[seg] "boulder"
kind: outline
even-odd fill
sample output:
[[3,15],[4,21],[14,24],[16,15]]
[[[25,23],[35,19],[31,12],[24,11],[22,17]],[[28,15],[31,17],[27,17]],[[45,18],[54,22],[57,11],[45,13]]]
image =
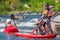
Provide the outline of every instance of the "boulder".
[[60,34],[60,15],[56,16],[51,22],[51,26],[54,33],[59,34]]

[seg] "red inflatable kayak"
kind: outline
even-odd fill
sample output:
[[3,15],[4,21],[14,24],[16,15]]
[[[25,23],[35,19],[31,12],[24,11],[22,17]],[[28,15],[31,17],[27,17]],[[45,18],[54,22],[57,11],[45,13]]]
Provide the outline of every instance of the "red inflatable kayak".
[[18,33],[18,29],[13,27],[8,27],[4,29],[4,33],[9,34],[13,33],[15,36],[22,37],[33,38],[55,38],[57,36],[54,34],[49,34],[43,35],[39,35],[27,34]]
[[49,34],[43,35],[39,35],[27,34],[18,33],[14,33],[14,35],[22,37],[33,38],[55,38],[57,36],[54,34]]

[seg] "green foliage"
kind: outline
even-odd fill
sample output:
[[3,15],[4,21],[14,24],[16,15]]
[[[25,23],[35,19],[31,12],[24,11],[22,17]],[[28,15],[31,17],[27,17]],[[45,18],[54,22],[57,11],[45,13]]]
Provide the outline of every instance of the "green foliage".
[[56,2],[55,9],[56,11],[60,11],[60,2],[58,2],[57,4]]
[[[7,13],[11,11],[11,7],[10,9],[11,5],[11,3],[15,3],[17,7],[16,10],[17,11],[21,11],[19,12],[24,11],[37,12],[41,12],[44,8],[43,4],[44,5],[46,3],[48,3],[52,6],[54,6],[53,10],[54,9],[56,11],[60,11],[60,7],[59,9],[60,6],[60,0],[59,1],[57,4],[55,1],[56,0],[14,0],[16,1],[12,0],[11,1],[11,2],[7,0],[0,0],[0,14],[9,14]],[[24,7],[25,3],[26,4],[30,7],[28,8]],[[10,3],[9,4],[9,2],[10,2]]]
[[0,4],[0,11],[3,11],[5,9],[4,5]]

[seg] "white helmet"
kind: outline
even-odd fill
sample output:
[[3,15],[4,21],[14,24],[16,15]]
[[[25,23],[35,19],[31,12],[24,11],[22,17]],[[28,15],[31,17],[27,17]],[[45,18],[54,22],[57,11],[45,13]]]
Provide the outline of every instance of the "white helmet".
[[11,19],[7,19],[7,23],[11,22]]

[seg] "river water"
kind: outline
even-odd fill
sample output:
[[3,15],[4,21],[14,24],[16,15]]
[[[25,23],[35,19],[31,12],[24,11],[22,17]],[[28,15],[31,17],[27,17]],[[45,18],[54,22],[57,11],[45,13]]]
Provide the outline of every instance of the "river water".
[[[40,16],[28,15],[29,16],[25,16],[27,17],[23,19],[24,18],[20,19],[16,19],[15,21],[17,25],[17,27],[21,33],[27,33],[31,32],[34,27],[32,24],[34,24],[34,20],[40,17]],[[13,35],[9,36],[8,37],[5,33],[1,32],[4,27],[5,27],[7,17],[8,18],[10,18],[9,15],[4,15],[6,16],[0,16],[0,40],[20,40],[20,38]],[[60,35],[59,35],[53,40],[60,40]],[[26,24],[24,25],[22,27],[22,24]],[[29,23],[33,23],[30,25],[29,24]],[[30,22],[30,21],[31,21],[32,22]]]

